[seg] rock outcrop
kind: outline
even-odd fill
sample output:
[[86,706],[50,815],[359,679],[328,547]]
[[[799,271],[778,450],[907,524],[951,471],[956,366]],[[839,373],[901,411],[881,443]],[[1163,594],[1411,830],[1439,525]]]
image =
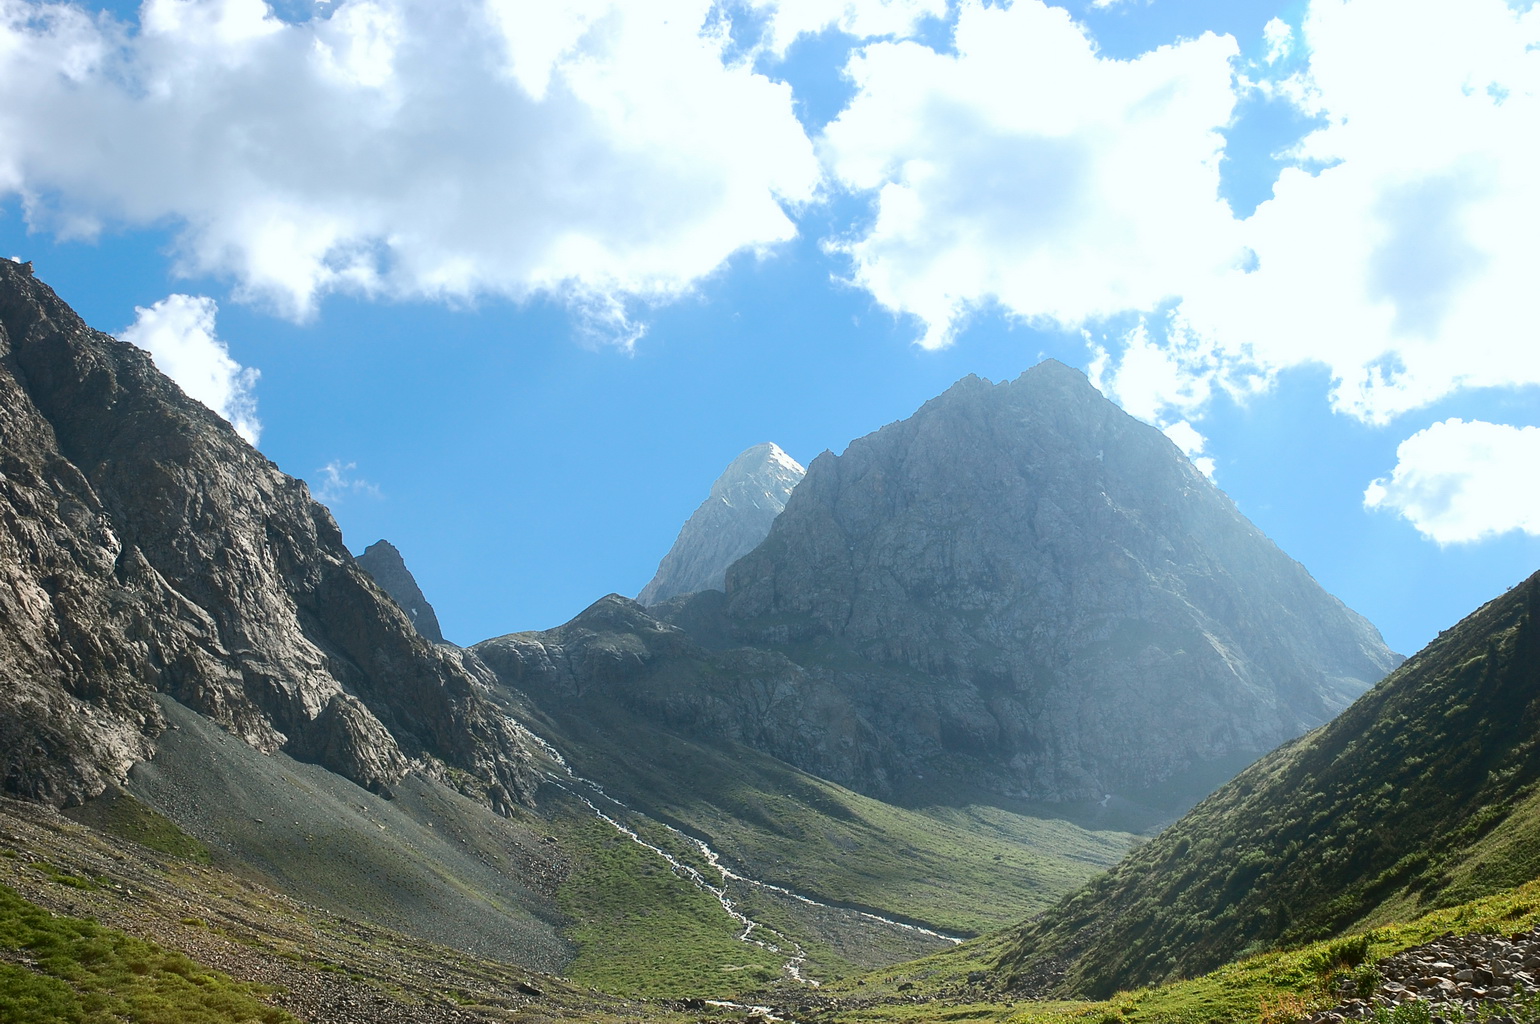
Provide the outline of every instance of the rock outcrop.
[[473,662],[429,644],[351,557],[331,516],[308,492],[241,439],[229,425],[157,371],[147,353],[89,328],[23,265],[0,260],[0,678],[0,784],[6,792],[57,805],[79,804],[151,754],[164,722],[152,694],[165,691],[260,750],[282,749],[381,791],[413,767],[455,782],[464,791],[500,808],[531,797],[534,775],[521,735],[487,700]]
[[844,728],[803,744],[817,748],[800,766],[876,794],[945,778],[1021,797],[1055,800],[1093,799],[1139,789],[1219,761],[1255,756],[1331,718],[1399,662],[1370,624],[1331,596],[1249,522],[1159,431],[1128,416],[1100,395],[1080,372],[1049,360],[1007,384],[967,378],[914,414],[814,461],[761,545],[732,565],[726,579],[730,631],[739,643],[782,651],[820,681],[821,704],[842,703]]
[[710,494],[685,523],[654,577],[636,599],[649,608],[674,597],[712,589],[723,590],[727,567],[763,541],[797,483],[805,476],[804,468],[772,442],[753,446],[737,456],[712,486]]
[[433,644],[445,643],[435,611],[427,600],[398,550],[387,540],[382,539],[367,547],[355,560],[390,596],[407,616],[419,634]]

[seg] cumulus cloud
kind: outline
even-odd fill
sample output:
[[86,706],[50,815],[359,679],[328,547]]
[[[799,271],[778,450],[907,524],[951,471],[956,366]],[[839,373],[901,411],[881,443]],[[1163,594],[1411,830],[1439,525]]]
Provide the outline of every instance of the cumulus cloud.
[[850,258],[853,279],[889,309],[919,318],[926,347],[947,345],[970,312],[994,303],[1013,317],[1067,327],[1130,310],[1151,310],[1196,279],[1209,279],[1246,260],[1235,221],[1218,193],[1223,134],[1235,104],[1230,61],[1238,53],[1233,39],[1210,35],[1160,48],[1129,61],[1105,59],[1067,11],[1033,0],[1005,7],[965,1],[957,14],[953,52],[941,53],[915,41],[866,46],[845,69],[858,89],[853,102],[824,132],[821,151],[840,184],[875,196],[877,214],[871,227],[832,246]]
[[[1128,61],[1108,60],[1067,12],[1030,0],[1003,5],[963,2],[957,15],[954,53],[910,41],[869,45],[848,66],[857,97],[821,138],[822,153],[837,182],[874,200],[875,219],[830,247],[848,258],[851,279],[887,308],[916,318],[924,346],[947,345],[974,310],[991,309],[1036,325],[1087,330],[1094,379],[1131,412],[1164,427],[1197,419],[1218,392],[1243,397],[1266,389],[1284,369],[1313,363],[1329,369],[1332,407],[1367,423],[1383,424],[1465,388],[1540,385],[1540,344],[1536,344],[1530,297],[1540,276],[1540,132],[1540,6],[1494,0],[1311,0],[1296,27],[1275,18],[1245,48],[1215,35],[1174,43]],[[1285,99],[1318,126],[1287,150],[1271,197],[1242,219],[1223,201],[1219,167],[1240,99]]]
[[1274,64],[1288,56],[1293,48],[1293,30],[1287,23],[1275,16],[1264,25],[1263,34],[1266,45],[1265,61],[1269,64]]
[[173,294],[148,308],[136,307],[137,320],[118,337],[149,352],[159,370],[176,382],[189,397],[199,400],[230,423],[252,446],[258,443],[261,427],[257,417],[254,389],[260,371],[242,366],[231,357],[225,343],[216,334],[217,303],[208,297]]
[[356,475],[356,462],[344,462],[339,459],[329,462],[318,470],[319,480],[313,491],[315,499],[327,505],[334,505],[350,497],[359,496],[375,499],[382,498],[382,493],[377,485]]
[[791,90],[731,58],[727,28],[709,0],[593,0],[561,5],[498,0],[345,0],[300,23],[283,22],[262,0],[145,0],[137,31],[62,3],[0,0],[0,193],[19,193],[33,228],[86,238],[107,225],[171,224],[177,228],[176,256],[183,271],[231,276],[242,294],[303,318],[327,292],[462,301],[489,294],[521,299],[538,293],[592,308],[668,300],[743,250],[762,250],[796,234],[786,207],[812,200],[821,176],[816,156],[793,112]]
[[1420,533],[1441,544],[1470,542],[1515,530],[1540,537],[1540,477],[1534,470],[1540,463],[1540,427],[1520,427],[1454,418],[1435,424],[1403,441],[1397,449],[1397,463],[1389,476],[1373,481],[1364,494],[1365,507],[1391,510],[1412,523]]
[[[1532,128],[1540,119],[1540,9],[1495,0],[1396,2],[1389,0],[1312,0],[1295,44],[1305,63],[1285,79],[1262,83],[1321,121],[1294,149],[1269,198],[1238,228],[1252,259],[1213,277],[1193,276],[1178,289],[1184,329],[1209,341],[1198,348],[1159,338],[1186,389],[1240,375],[1266,380],[1292,365],[1317,364],[1330,368],[1334,409],[1378,425],[1465,388],[1540,384],[1540,346],[1535,345],[1529,296],[1540,270],[1540,254],[1531,241],[1540,231],[1540,137]],[[1268,30],[1269,53],[1284,34]],[[1130,336],[1130,352],[1138,356],[1142,339]]]

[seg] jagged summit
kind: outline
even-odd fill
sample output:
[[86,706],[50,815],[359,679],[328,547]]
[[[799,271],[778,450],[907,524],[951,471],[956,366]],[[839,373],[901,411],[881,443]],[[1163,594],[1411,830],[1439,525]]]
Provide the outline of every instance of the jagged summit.
[[399,605],[420,635],[434,644],[445,642],[435,611],[424,595],[397,548],[386,540],[382,539],[367,547],[355,560]]
[[662,559],[655,576],[636,598],[644,606],[654,606],[673,597],[709,589],[723,589],[726,568],[762,541],[794,488],[804,475],[806,470],[774,443],[762,443],[749,448],[734,459],[711,487],[710,494],[685,523],[667,555]]
[[876,792],[945,775],[1036,799],[1095,799],[1257,754],[1332,717],[1398,662],[1371,625],[1332,597],[1259,531],[1161,432],[1124,414],[1074,369],[1049,360],[1002,384],[966,377],[911,416],[815,460],[764,541],[727,571],[728,615],[737,641],[794,650],[844,709],[817,743],[803,742],[803,767],[850,763],[846,747],[869,751],[859,775],[834,777]]

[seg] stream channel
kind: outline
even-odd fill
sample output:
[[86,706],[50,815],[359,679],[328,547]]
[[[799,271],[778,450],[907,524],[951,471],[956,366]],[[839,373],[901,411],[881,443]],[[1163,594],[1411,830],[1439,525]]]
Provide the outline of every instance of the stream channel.
[[[795,982],[814,987],[820,983],[803,972],[808,956],[797,940],[745,915],[727,891],[731,883],[757,888],[824,910],[857,916],[873,923],[955,944],[963,939],[917,925],[902,922],[868,911],[828,904],[788,888],[743,875],[724,865],[720,855],[707,842],[639,811],[610,796],[599,783],[576,774],[555,747],[512,719],[508,720],[550,759],[555,770],[546,772],[547,780],[580,802],[620,834],[663,860],[675,874],[711,895],[740,929],[738,940],[787,957],[782,970]],[[694,848],[722,878],[721,885],[715,885],[701,872],[643,837],[621,819],[625,814],[659,826]]]

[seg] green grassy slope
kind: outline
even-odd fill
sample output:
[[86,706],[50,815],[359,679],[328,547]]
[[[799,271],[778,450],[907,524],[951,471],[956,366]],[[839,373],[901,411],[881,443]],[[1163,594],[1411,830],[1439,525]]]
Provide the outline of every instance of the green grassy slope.
[[1509,887],[1540,874],[1540,577],[1539,573],[1460,622],[1327,726],[1263,758],[1117,867],[1013,935],[999,965],[1009,984],[1024,988],[1095,994],[1209,970],[1246,952],[1318,939],[1359,924],[1398,919]]
[[[1288,1024],[1340,1001],[1337,985],[1361,961],[1363,971],[1373,973],[1373,963],[1447,935],[1506,934],[1525,931],[1540,923],[1540,880],[1463,904],[1355,934],[1351,940],[1323,941],[1248,957],[1195,978],[1119,991],[1099,1000],[1074,999],[1011,1001],[969,982],[968,975],[987,965],[1003,949],[999,936],[988,937],[949,952],[825,989],[812,1010],[797,1017],[809,1024],[925,1024],[929,1022],[966,1021],[987,1024]],[[1529,997],[1507,1007],[1502,1016],[1518,1024],[1540,1021],[1540,999]]]
[[549,705],[534,724],[564,751],[575,771],[598,782],[617,799],[707,839],[735,870],[832,903],[869,909],[952,933],[974,936],[1042,910],[1123,855],[1135,839],[1126,833],[1090,831],[1064,821],[1029,817],[993,808],[918,810],[896,807],[842,788],[748,747],[691,740],[650,724],[602,697]]

